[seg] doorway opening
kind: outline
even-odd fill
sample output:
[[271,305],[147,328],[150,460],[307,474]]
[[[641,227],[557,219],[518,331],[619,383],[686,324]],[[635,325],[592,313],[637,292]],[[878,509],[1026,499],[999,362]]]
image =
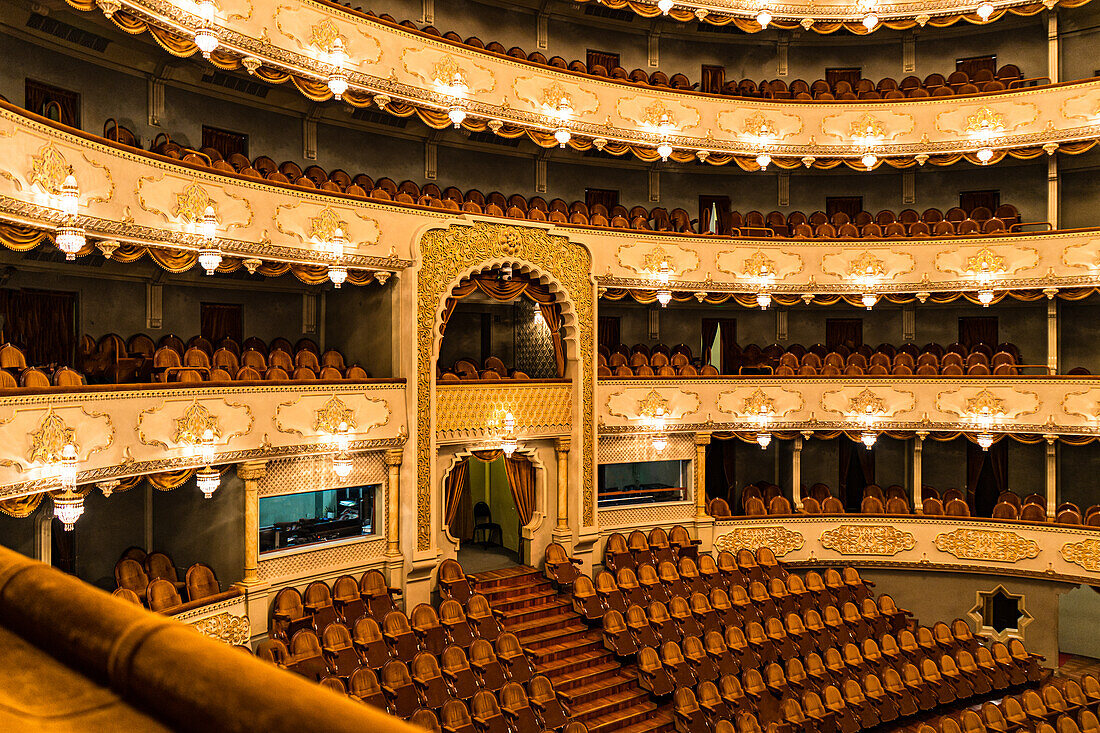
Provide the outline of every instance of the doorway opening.
[[838,439],[839,453],[839,477],[840,497],[844,504],[846,512],[860,513],[864,488],[875,482],[875,463],[874,448],[868,449],[862,443],[856,442],[843,435]]

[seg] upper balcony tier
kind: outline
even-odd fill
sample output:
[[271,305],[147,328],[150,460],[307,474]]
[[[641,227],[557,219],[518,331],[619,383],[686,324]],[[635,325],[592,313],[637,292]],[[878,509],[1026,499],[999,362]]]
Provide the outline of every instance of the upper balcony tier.
[[[350,271],[348,282],[360,283],[404,269],[415,259],[418,236],[426,228],[442,228],[482,213],[481,207],[462,212],[456,203],[427,199],[424,205],[381,196],[369,198],[326,187],[285,184],[248,176],[151,153],[65,128],[0,101],[0,153],[8,166],[0,177],[0,218],[10,224],[2,233],[5,246],[22,251],[35,246],[66,222],[59,195],[70,166],[81,190],[76,222],[88,236],[81,255],[100,249],[132,260],[147,250],[162,267],[179,271],[193,266],[204,244],[201,227],[206,207],[215,209],[217,243],[223,258],[220,271],[243,266],[277,274],[291,267],[308,282],[320,282],[334,263],[330,239],[341,228],[348,242],[341,259]],[[1100,237],[1095,229],[967,237],[949,236],[905,241],[872,238],[859,240],[738,238],[596,227],[562,221],[525,220],[496,215],[495,221],[515,227],[544,228],[587,246],[593,254],[593,273],[599,286],[640,291],[669,290],[674,298],[746,296],[751,308],[760,289],[793,302],[819,294],[848,296],[910,294],[925,300],[930,294],[972,292],[1094,287],[1100,280]]]
[[[175,55],[188,56],[202,48],[216,66],[228,69],[246,68],[268,83],[292,81],[310,100],[327,101],[337,90],[348,104],[363,107],[373,103],[395,116],[416,116],[437,129],[453,124],[510,137],[526,135],[543,147],[567,144],[578,150],[598,149],[615,154],[630,152],[642,160],[706,161],[719,166],[733,162],[750,171],[769,164],[787,169],[803,166],[834,167],[839,161],[860,170],[886,163],[900,167],[928,163],[946,165],[965,159],[978,163],[994,162],[1005,154],[1029,158],[1041,151],[1081,152],[1090,148],[1100,134],[1096,121],[1100,81],[1086,81],[963,97],[841,101],[746,100],[683,90],[646,86],[554,68],[475,48],[317,1],[294,5],[236,0],[186,9],[144,0],[102,2],[116,24],[133,34],[146,30]],[[73,5],[90,10],[95,6],[88,0]]]

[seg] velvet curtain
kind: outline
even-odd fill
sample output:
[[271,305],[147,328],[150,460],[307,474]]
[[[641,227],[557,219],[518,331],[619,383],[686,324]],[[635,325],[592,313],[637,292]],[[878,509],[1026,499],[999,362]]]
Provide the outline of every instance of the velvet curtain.
[[718,333],[719,327],[719,319],[709,318],[702,319],[702,345],[703,363],[707,364],[711,363],[712,357],[712,345]]
[[4,319],[0,326],[5,341],[19,344],[25,349],[29,365],[72,364],[76,337],[75,328],[77,293],[27,289],[0,289],[0,315]]
[[526,456],[505,457],[505,469],[517,510],[521,527],[525,526],[531,521],[535,507],[536,497],[534,466]]
[[599,316],[597,323],[597,342],[599,346],[603,346],[610,350],[621,344],[621,322],[619,317],[615,316]]
[[445,506],[445,525],[449,528],[457,517],[460,505],[467,491],[469,466],[467,458],[453,465],[445,480],[444,488]]
[[721,364],[722,372],[728,374],[735,374],[740,366],[741,352],[737,342],[736,319],[722,319],[719,336],[721,349]]

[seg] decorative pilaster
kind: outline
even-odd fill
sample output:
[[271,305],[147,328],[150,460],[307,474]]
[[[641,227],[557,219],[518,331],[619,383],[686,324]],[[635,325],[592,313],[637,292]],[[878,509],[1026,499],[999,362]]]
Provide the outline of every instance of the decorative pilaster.
[[1052,373],[1057,373],[1058,367],[1058,301],[1051,295],[1049,295],[1047,305],[1047,365],[1052,371]]
[[705,464],[706,460],[706,447],[711,441],[711,433],[695,433],[696,454],[694,471],[695,481],[695,491],[696,519],[707,517],[706,482]]
[[557,515],[556,532],[561,533],[569,533],[568,466],[569,452],[571,448],[571,437],[558,437],[555,442],[555,448],[557,463]]
[[266,474],[266,461],[251,461],[237,465],[237,473],[244,483],[244,567],[242,585],[255,585],[259,583],[258,570],[258,548],[259,518],[258,514],[259,482]]
[[400,474],[400,469],[403,457],[403,449],[398,448],[385,451],[385,460],[388,472],[387,497],[388,504],[387,513],[387,547],[386,556],[391,557],[400,556]]
[[803,446],[803,439],[800,437],[794,440],[792,455],[792,490],[795,509],[802,510],[801,464],[801,454]]
[[913,510],[915,514],[921,514],[923,509],[922,500],[922,462],[923,440],[929,434],[918,432],[913,440],[912,446],[913,486]]
[[1057,492],[1057,477],[1056,446],[1057,436],[1053,435],[1045,435],[1046,443],[1046,484],[1047,516],[1051,519],[1055,518],[1058,501]]

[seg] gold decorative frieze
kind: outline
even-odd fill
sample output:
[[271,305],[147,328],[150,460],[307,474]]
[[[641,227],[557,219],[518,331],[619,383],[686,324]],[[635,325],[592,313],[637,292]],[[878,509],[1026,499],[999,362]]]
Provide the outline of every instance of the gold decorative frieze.
[[[805,408],[804,396],[799,391],[773,385],[766,387],[743,387],[732,389],[723,389],[714,398],[714,403],[720,412],[733,416],[737,421],[759,416],[762,407],[771,418],[781,418],[802,412]],[[704,399],[701,393],[699,398]]]
[[313,426],[314,431],[324,434],[337,434],[342,426],[347,430],[352,430],[357,427],[355,416],[355,411],[348,407],[339,397],[334,395],[316,411]]
[[950,532],[938,534],[935,538],[935,545],[938,550],[955,556],[960,559],[1014,563],[1024,559],[1037,557],[1041,551],[1036,541],[1024,538],[1012,532],[1000,530],[961,528]]
[[1005,262],[1005,257],[996,254],[988,248],[983,247],[976,255],[966,257],[966,272],[975,274],[984,273],[997,273],[1005,271],[1006,267]]
[[777,269],[775,261],[760,250],[756,250],[753,254],[746,258],[743,263],[740,272],[747,277],[775,277],[777,273]]
[[318,243],[327,243],[332,242],[338,229],[346,237],[349,230],[347,222],[341,219],[331,207],[327,206],[317,215],[309,218],[309,239]]
[[883,277],[886,273],[885,261],[868,251],[863,251],[861,254],[850,262],[848,267],[847,274],[852,277]]
[[502,415],[510,411],[515,419],[517,436],[522,437],[534,435],[545,436],[569,434],[572,412],[572,386],[567,384],[494,385],[460,384],[442,385],[438,391],[438,411],[436,421],[437,434],[442,438],[476,438],[486,431],[488,426],[499,421]]
[[213,210],[216,217],[218,210],[217,204],[203,187],[196,183],[191,183],[185,187],[183,191],[175,195],[175,203],[172,213],[178,218],[190,223],[199,223],[203,221],[207,207],[214,209]]
[[52,195],[59,195],[65,179],[69,174],[71,168],[65,157],[52,141],[38,149],[37,153],[31,156],[31,167],[28,178],[29,186],[38,186],[46,192]]
[[223,612],[204,618],[189,624],[201,634],[232,645],[239,645],[246,644],[250,641],[251,635],[250,618],[246,615],[237,615],[227,612]]
[[982,106],[975,112],[967,116],[964,128],[965,132],[972,135],[994,134],[1003,132],[1006,126],[1004,113],[996,112],[987,106]]
[[885,401],[873,392],[870,388],[866,388],[850,399],[849,399],[847,412],[859,415],[882,415],[886,413],[887,409]]
[[913,533],[903,531],[889,525],[845,524],[821,533],[819,541],[822,546],[844,555],[862,555],[893,556],[900,552],[914,549],[916,543]]
[[645,397],[639,400],[637,410],[639,416],[648,418],[667,417],[670,412],[670,404],[668,400],[663,398],[656,390],[651,390]]
[[778,132],[775,124],[772,120],[765,116],[763,112],[757,111],[745,119],[741,129],[744,134],[756,142],[763,143],[775,141],[778,137]]
[[966,400],[966,412],[973,415],[990,415],[995,416],[1004,415],[1006,411],[1004,400],[999,398],[987,389],[983,389],[974,396]]
[[775,402],[763,390],[758,388],[743,401],[742,411],[746,416],[775,415]]
[[338,38],[346,47],[348,39],[340,33],[339,29],[335,23],[331,18],[325,18],[310,27],[310,45],[321,51],[325,52],[329,52]]
[[1066,561],[1080,566],[1086,570],[1093,572],[1100,572],[1100,539],[1089,539],[1078,542],[1064,544],[1060,550],[1061,557]]
[[274,421],[275,429],[280,433],[302,436],[311,435],[330,436],[337,433],[341,422],[345,422],[351,434],[360,438],[390,424],[394,411],[388,400],[370,396],[370,392],[339,395],[327,394],[304,395],[279,404],[275,411]]
[[697,250],[669,244],[637,244],[625,243],[617,247],[616,258],[619,266],[648,279],[656,278],[662,271],[662,264],[667,266],[669,276],[678,279],[686,277],[700,266],[700,257]]
[[664,419],[680,419],[697,413],[702,405],[698,392],[679,388],[675,386],[660,386],[655,388],[624,389],[608,393],[604,403],[604,408],[607,414],[633,421],[656,417],[655,412],[660,409],[664,410]]
[[736,552],[741,549],[748,549],[754,552],[762,547],[768,547],[777,558],[801,549],[805,543],[804,535],[781,526],[775,526],[741,527],[718,537],[714,541],[714,550]]
[[193,446],[201,444],[206,431],[210,429],[215,439],[222,437],[218,419],[209,410],[206,405],[195,400],[186,408],[181,417],[175,419],[175,433],[172,441],[180,445],[189,445]]
[[848,133],[852,139],[869,143],[880,141],[886,137],[886,130],[881,120],[874,116],[868,113],[864,114],[850,123]]
[[30,434],[31,444],[27,456],[29,463],[39,462],[47,464],[60,462],[65,445],[72,444],[76,449],[80,449],[76,442],[75,430],[67,425],[64,419],[50,407],[37,429]]

